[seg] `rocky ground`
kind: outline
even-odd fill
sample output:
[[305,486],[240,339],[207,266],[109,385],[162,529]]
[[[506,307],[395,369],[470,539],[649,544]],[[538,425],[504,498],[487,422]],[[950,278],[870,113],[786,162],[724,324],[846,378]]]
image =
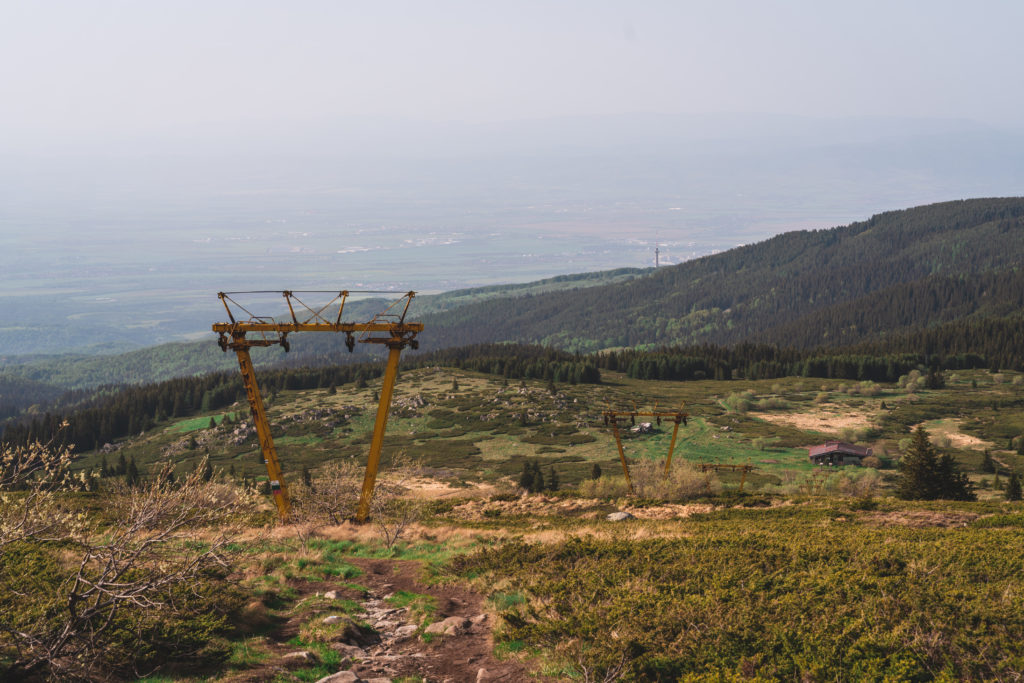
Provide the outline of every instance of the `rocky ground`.
[[[280,680],[281,675],[318,663],[318,655],[313,651],[297,649],[287,644],[307,621],[315,620],[339,630],[331,648],[342,655],[340,671],[321,679],[318,683],[381,683],[407,679],[435,683],[449,682],[545,680],[529,673],[524,665],[513,659],[500,661],[494,657],[492,636],[493,617],[485,612],[482,596],[458,586],[427,586],[418,580],[420,566],[416,561],[357,559],[351,561],[366,573],[358,579],[366,591],[358,594],[342,584],[332,588],[330,583],[305,587],[311,596],[322,591],[357,600],[362,608],[362,614],[309,614],[297,616],[278,626],[269,636],[274,657],[259,667],[249,669],[229,679],[234,683]],[[432,596],[437,603],[432,623],[423,628],[409,607],[394,607],[387,599],[400,591]]]

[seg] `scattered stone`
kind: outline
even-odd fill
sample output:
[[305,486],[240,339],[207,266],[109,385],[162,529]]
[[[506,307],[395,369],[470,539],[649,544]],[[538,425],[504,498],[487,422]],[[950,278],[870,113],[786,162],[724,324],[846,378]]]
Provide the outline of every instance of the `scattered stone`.
[[609,513],[606,518],[609,521],[615,521],[615,522],[628,520],[635,518],[632,514],[622,511],[616,511],[618,512]]
[[481,683],[485,681],[491,680],[491,677],[486,669],[480,668],[478,671],[476,679],[477,683]]
[[488,618],[488,614],[480,614],[470,618],[470,622],[474,625],[478,625],[486,622]]
[[359,678],[354,672],[348,671],[342,671],[337,673],[327,676],[318,680],[316,683],[362,683],[363,679]]
[[297,651],[283,655],[282,659],[287,667],[296,667],[319,663],[319,659],[317,655],[310,651]]
[[431,624],[424,629],[424,633],[436,635],[457,635],[465,630],[468,621],[465,617],[453,616]]
[[394,634],[397,638],[406,638],[412,636],[418,630],[418,626],[415,624],[406,624],[395,629]]
[[365,683],[392,683],[392,679],[388,677],[374,677],[376,678],[365,679]]
[[361,660],[366,659],[367,655],[366,651],[360,647],[341,642],[335,642],[330,644],[331,649],[335,650],[344,657]]
[[331,590],[333,591],[329,591],[325,592],[324,597],[325,598],[329,600],[333,600],[337,599],[338,595],[337,591],[335,590]]

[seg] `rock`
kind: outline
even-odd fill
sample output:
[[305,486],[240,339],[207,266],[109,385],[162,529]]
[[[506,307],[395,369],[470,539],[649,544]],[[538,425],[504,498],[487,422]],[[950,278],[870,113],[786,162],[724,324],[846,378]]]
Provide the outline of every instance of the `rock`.
[[388,677],[374,677],[376,678],[365,679],[365,683],[392,683],[392,679]]
[[609,513],[606,518],[609,521],[623,521],[635,518],[633,515],[627,512],[621,511],[616,511],[618,512]]
[[481,614],[471,617],[469,621],[474,625],[478,625],[486,622],[488,618],[488,614]]
[[338,595],[338,594],[336,590],[331,590],[333,591],[329,591],[325,592],[324,597],[329,600],[333,600],[337,599]]
[[436,635],[457,635],[465,630],[468,623],[467,618],[456,616],[452,616],[441,621],[431,624],[424,629],[424,633]]
[[296,667],[309,665],[318,663],[319,659],[317,655],[310,651],[297,651],[283,655],[282,659],[286,667]]
[[393,631],[399,626],[399,622],[390,620],[382,620],[374,623],[374,629],[378,631],[379,633]]
[[487,670],[481,667],[478,671],[476,679],[477,683],[481,683],[485,681],[491,680],[491,677]]
[[344,657],[360,660],[366,659],[367,655],[366,651],[360,647],[341,642],[330,643],[331,649],[336,651]]
[[380,639],[377,633],[360,625],[350,617],[342,615],[331,615],[324,618],[323,623],[336,626],[336,630],[330,637],[331,642],[342,642],[350,644],[363,646],[378,643]]
[[406,638],[412,636],[418,630],[418,626],[415,624],[406,624],[395,629],[394,634],[397,638]]
[[318,680],[316,683],[362,683],[363,679],[359,678],[354,672],[348,671],[342,671],[337,673],[327,676]]

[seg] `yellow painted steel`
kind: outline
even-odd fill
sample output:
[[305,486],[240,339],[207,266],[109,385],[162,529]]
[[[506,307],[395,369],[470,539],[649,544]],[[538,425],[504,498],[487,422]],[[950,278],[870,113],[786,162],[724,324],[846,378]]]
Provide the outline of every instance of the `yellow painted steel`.
[[665,473],[667,476],[670,471],[671,461],[676,443],[679,428],[681,421],[676,419],[674,423],[673,431],[665,467]]
[[238,359],[243,380],[267,471],[274,500],[281,518],[286,519],[290,511],[290,499],[287,487],[283,479],[280,466],[261,395],[256,379],[248,347],[244,345],[238,345],[235,349]]
[[660,425],[660,418],[670,418],[674,420],[674,426],[665,466],[665,475],[670,472],[671,461],[677,439],[680,424],[685,424],[689,414],[681,410],[673,412],[664,411],[658,412],[655,405],[655,411],[621,411],[607,410],[603,413],[605,424],[611,426],[617,447],[624,474],[630,494],[634,494],[628,463],[624,453],[624,449],[619,428],[618,419],[628,417],[633,421],[638,417],[658,417]]
[[[416,335],[424,329],[423,323],[405,322],[405,316],[415,292],[409,292],[367,323],[352,323],[340,322],[348,294],[348,290],[339,292],[331,302],[315,310],[305,304],[291,291],[282,292],[287,302],[291,322],[277,322],[270,318],[250,316],[249,320],[237,321],[228,302],[249,313],[225,292],[218,293],[231,322],[214,324],[211,329],[219,334],[219,343],[222,349],[236,351],[254,422],[280,518],[285,521],[290,511],[290,500],[273,440],[249,351],[251,347],[281,346],[288,351],[287,335],[294,332],[326,331],[346,333],[346,347],[352,352],[355,342],[354,334],[361,335],[358,342],[384,344],[389,348],[389,353],[359,506],[358,521],[367,520],[380,459],[383,441],[401,350],[408,346],[418,348]],[[325,318],[325,311],[334,307],[336,301],[338,306],[337,317]],[[299,321],[293,301],[301,305],[306,319]],[[405,303],[400,313],[390,313],[403,299]],[[247,333],[252,333],[259,338],[247,339]]]
[[390,346],[388,359],[380,393],[380,397],[376,419],[356,517],[356,522],[363,523],[368,519],[380,459],[384,435],[386,428],[394,385],[396,380],[399,360],[402,346],[397,344]]

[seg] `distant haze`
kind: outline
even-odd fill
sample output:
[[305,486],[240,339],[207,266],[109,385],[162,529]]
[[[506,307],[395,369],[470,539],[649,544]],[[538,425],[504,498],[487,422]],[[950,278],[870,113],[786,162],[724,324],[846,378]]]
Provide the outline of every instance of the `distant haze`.
[[882,211],[949,199],[1024,194],[1024,92],[1018,87],[1024,5],[1013,2],[816,3],[812,2],[317,2],[42,2],[0,5],[0,301],[7,321],[0,328],[0,353],[140,345],[202,332],[219,314],[214,294],[220,289],[382,286],[431,291],[617,267],[651,265],[656,244],[665,263],[674,263],[788,230],[836,226]]

